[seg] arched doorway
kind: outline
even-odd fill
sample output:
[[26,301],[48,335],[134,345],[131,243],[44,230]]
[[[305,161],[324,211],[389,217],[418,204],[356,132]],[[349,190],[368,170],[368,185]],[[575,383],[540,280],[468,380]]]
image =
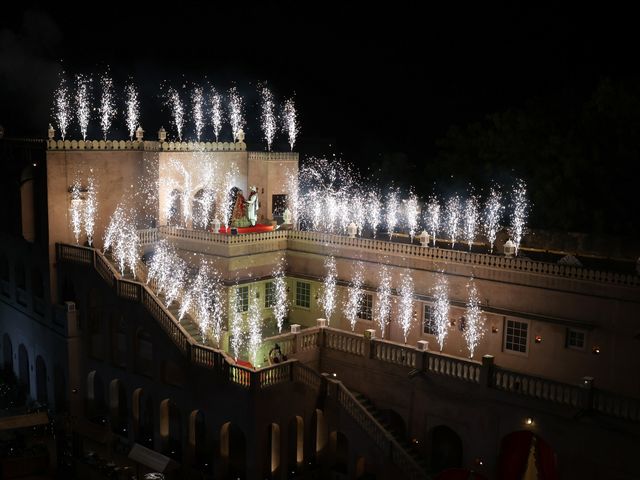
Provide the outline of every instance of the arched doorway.
[[190,448],[193,453],[193,463],[195,467],[204,471],[209,471],[211,467],[211,462],[207,451],[206,438],[206,426],[204,413],[200,410],[195,410],[191,412],[189,420],[189,444]]
[[440,425],[433,428],[430,435],[431,449],[430,461],[431,469],[435,474],[447,468],[454,468],[462,466],[463,451],[462,446],[462,441],[458,435],[450,428],[444,425]]
[[102,425],[106,425],[108,416],[108,410],[106,401],[105,388],[102,379],[96,371],[93,371],[88,374],[87,381],[87,418],[91,421]]
[[28,396],[31,393],[30,386],[30,370],[28,354],[26,348],[23,344],[20,344],[18,353],[19,373],[18,379],[20,384]]
[[304,422],[302,416],[295,416],[289,421],[288,430],[288,445],[287,456],[288,462],[287,467],[289,472],[299,473],[302,469],[304,464]]
[[400,414],[395,411],[391,409],[384,409],[379,411],[380,416],[380,420],[388,425],[388,429],[392,431],[399,437],[406,440],[408,436],[407,435],[407,431],[404,420]]
[[48,404],[47,377],[47,372],[46,365],[42,357],[39,354],[36,359],[36,398],[39,403],[44,404]]
[[265,478],[278,478],[280,471],[280,449],[281,445],[280,426],[275,423],[271,423],[267,428],[266,442],[267,446],[266,451],[267,454],[264,466],[264,474]]
[[341,432],[335,431],[330,434],[329,442],[330,446],[329,450],[330,452],[330,462],[332,470],[347,475],[348,473],[349,445],[347,437]]
[[181,191],[177,189],[171,191],[169,198],[169,206],[167,212],[167,224],[171,226],[182,226],[184,222],[182,218],[182,197],[183,195]]
[[220,448],[221,474],[222,478],[237,479],[246,479],[246,442],[244,434],[238,427],[230,422],[226,422],[222,427],[220,433]]
[[175,403],[169,399],[164,399],[160,405],[160,433],[163,444],[163,453],[172,458],[180,463],[182,460],[182,428],[181,424],[180,413]]
[[150,449],[154,449],[154,407],[153,400],[150,395],[144,393],[143,388],[138,388],[134,390],[132,401],[132,410],[134,422],[134,431],[136,442]]
[[3,336],[3,368],[7,376],[12,379],[14,378],[13,361],[13,348],[11,338],[6,332]]
[[109,388],[109,402],[111,421],[111,426],[112,432],[126,437],[128,434],[128,412],[126,390],[119,379],[115,379],[111,381]]
[[314,462],[319,465],[321,464],[325,454],[327,442],[327,431],[326,420],[325,422],[323,411],[317,408],[312,415],[310,434],[311,444],[313,446]]
[[192,204],[192,215],[193,227],[194,229],[207,230],[210,226],[214,217],[215,207],[215,202],[214,200],[215,192],[207,189],[200,189],[195,195]]

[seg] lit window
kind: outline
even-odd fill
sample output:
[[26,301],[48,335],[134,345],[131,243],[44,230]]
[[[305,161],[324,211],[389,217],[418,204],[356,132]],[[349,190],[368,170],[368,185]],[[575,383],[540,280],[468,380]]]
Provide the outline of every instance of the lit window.
[[296,284],[296,306],[306,308],[310,308],[311,287],[310,283],[297,281]]
[[274,283],[272,282],[267,282],[265,285],[265,308],[270,308],[274,306],[275,302],[275,292]]
[[244,312],[248,311],[249,297],[249,286],[243,286],[237,287],[236,294],[236,312]]
[[583,331],[571,329],[567,329],[566,346],[569,348],[583,350],[585,346],[585,332]]
[[436,335],[437,331],[434,317],[433,312],[433,307],[427,304],[423,304],[423,334]]
[[373,299],[373,295],[371,294],[364,293],[361,298],[360,304],[358,310],[358,318],[360,319],[372,321]]
[[510,351],[522,353],[527,353],[528,337],[528,323],[523,321],[507,320],[506,323],[504,349]]

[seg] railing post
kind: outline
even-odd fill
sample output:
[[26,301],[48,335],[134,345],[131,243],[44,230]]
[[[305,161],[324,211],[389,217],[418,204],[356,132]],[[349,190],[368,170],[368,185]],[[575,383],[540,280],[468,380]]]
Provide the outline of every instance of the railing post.
[[255,392],[254,393],[260,389],[260,374],[259,372],[254,370],[250,374],[250,384],[249,388],[251,392]]
[[487,387],[491,387],[492,377],[493,377],[494,357],[491,355],[484,355],[482,358],[482,364],[480,374],[480,384]]
[[417,342],[416,362],[415,369],[422,372],[426,372],[428,368],[427,360],[428,342],[429,341],[421,340]]
[[375,339],[375,329],[367,329],[364,333],[363,344],[364,348],[363,354],[365,358],[370,359],[374,357],[375,349],[374,341]]
[[301,329],[299,324],[291,324],[291,333],[294,337],[292,343],[292,348],[291,353],[294,354],[298,352],[301,348],[299,350],[298,346],[299,348],[298,341],[299,343],[301,337],[300,333]]
[[582,400],[582,405],[583,409],[589,411],[593,409],[594,391],[594,377],[588,376],[584,376],[582,380],[581,386],[583,390]]
[[319,327],[318,332],[318,341],[317,341],[319,349],[323,348],[325,344],[324,332],[327,325],[327,323],[326,319],[319,318],[318,320],[317,318],[317,327]]

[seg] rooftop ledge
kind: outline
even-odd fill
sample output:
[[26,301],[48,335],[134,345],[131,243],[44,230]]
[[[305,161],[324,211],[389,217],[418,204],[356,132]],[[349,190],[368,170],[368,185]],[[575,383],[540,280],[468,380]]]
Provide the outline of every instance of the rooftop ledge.
[[118,150],[149,151],[174,151],[197,152],[226,151],[246,151],[246,143],[242,142],[193,142],[189,141],[179,142],[140,141],[120,140],[54,140],[52,139],[47,141],[47,150],[91,150],[114,151]]

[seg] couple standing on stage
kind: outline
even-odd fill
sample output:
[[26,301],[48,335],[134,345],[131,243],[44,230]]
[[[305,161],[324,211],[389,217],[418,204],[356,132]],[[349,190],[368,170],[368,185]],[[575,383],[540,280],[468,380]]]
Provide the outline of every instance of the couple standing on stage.
[[257,212],[259,208],[259,201],[256,186],[250,186],[250,193],[248,198],[244,197],[242,190],[238,189],[236,193],[231,220],[231,226],[236,227],[244,227],[255,226],[257,221]]

